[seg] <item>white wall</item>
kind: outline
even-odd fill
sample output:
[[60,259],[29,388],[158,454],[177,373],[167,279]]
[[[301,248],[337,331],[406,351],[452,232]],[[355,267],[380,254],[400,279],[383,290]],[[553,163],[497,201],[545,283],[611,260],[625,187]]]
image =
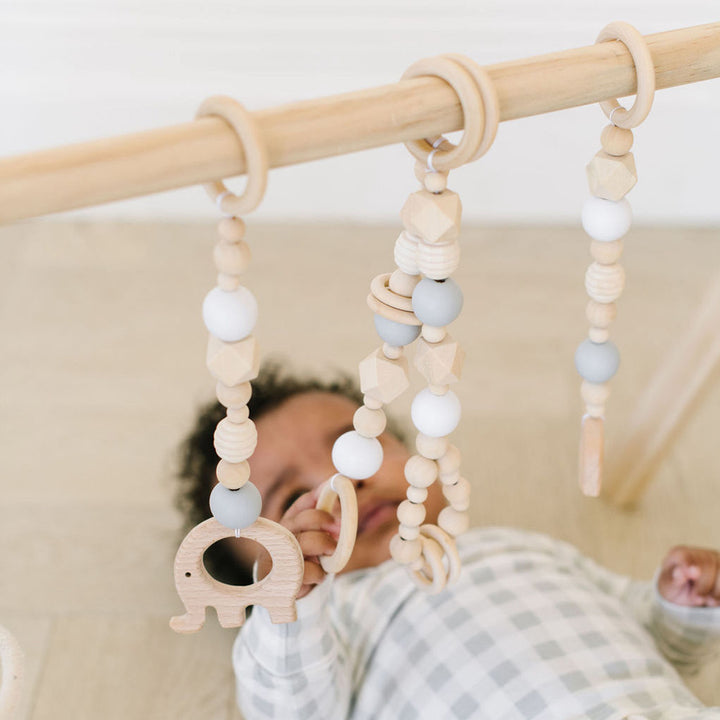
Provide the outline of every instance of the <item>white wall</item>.
[[[717,21],[717,0],[603,0],[312,0],[13,0],[0,0],[0,155],[12,155],[42,148],[186,121],[205,96],[218,93],[232,94],[252,109],[393,82],[413,60],[445,51],[461,52],[485,64],[590,44],[605,23],[619,19],[634,23],[644,34]],[[463,195],[466,220],[493,222],[575,222],[586,191],[584,166],[597,149],[605,116],[594,106],[504,123],[487,158],[451,174],[451,186]],[[640,179],[630,197],[639,222],[720,223],[716,169],[720,164],[717,128],[720,105],[720,79],[657,92],[653,113],[636,132],[635,153]],[[273,171],[258,219],[395,221],[404,198],[415,186],[410,157],[400,145]],[[201,188],[191,188],[96,208],[71,215],[124,219],[211,217],[215,212]]]

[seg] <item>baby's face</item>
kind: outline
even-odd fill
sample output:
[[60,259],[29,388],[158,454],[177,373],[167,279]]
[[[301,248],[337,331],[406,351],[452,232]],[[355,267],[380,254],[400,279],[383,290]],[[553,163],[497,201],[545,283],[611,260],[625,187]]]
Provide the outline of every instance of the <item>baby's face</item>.
[[[323,392],[310,392],[294,396],[256,420],[258,439],[256,450],[250,459],[251,478],[263,497],[263,516],[277,522],[296,498],[326,481],[336,472],[331,459],[332,444],[342,433],[353,429],[352,420],[357,405],[344,396]],[[404,477],[404,465],[410,455],[404,445],[393,435],[385,433],[379,437],[384,451],[384,461],[378,473],[369,479],[355,482],[359,513],[356,545],[345,571],[374,566],[390,558],[389,543],[398,528],[396,508],[406,497],[407,482]],[[425,506],[427,510],[426,522],[435,522],[443,504],[442,491],[436,482],[430,489]]]

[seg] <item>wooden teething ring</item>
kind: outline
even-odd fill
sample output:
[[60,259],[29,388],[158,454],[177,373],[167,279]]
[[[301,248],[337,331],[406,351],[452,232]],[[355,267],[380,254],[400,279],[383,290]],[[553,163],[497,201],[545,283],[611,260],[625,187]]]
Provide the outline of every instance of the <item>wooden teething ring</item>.
[[409,573],[417,585],[430,594],[436,594],[442,591],[448,582],[448,575],[443,562],[443,547],[433,538],[422,534],[418,537],[422,545],[422,554],[418,560],[419,567],[412,566]]
[[446,532],[441,528],[432,524],[425,524],[419,527],[421,536],[430,538],[439,544],[448,562],[447,575],[447,583],[453,583],[458,579],[461,568],[461,562],[454,539]]
[[653,60],[644,37],[632,25],[622,22],[613,22],[603,28],[597,38],[596,43],[613,40],[617,40],[624,44],[632,56],[635,67],[637,79],[637,90],[635,102],[629,109],[622,107],[616,98],[600,102],[600,106],[606,115],[614,125],[622,128],[629,129],[639,125],[647,116],[653,103],[656,81]]
[[317,509],[330,513],[334,504],[336,497],[339,498],[341,510],[341,522],[339,538],[335,552],[329,556],[322,556],[319,561],[326,573],[336,573],[341,571],[349,560],[353,550],[357,533],[358,519],[358,513],[357,498],[352,481],[343,475],[335,474],[323,487],[316,505]]

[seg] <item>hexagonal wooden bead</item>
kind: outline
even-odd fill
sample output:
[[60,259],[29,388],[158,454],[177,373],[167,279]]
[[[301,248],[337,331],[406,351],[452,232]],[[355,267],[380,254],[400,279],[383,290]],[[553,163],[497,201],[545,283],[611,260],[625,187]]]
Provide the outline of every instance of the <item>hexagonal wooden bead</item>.
[[409,386],[407,358],[403,357],[392,359],[385,357],[381,348],[371,353],[359,363],[359,371],[362,393],[383,403],[388,404],[401,395]]
[[254,423],[250,420],[240,423],[234,423],[225,417],[218,425],[215,431],[213,439],[215,448],[218,456],[230,463],[240,463],[252,455],[257,443],[257,432]]
[[597,197],[615,201],[622,199],[637,182],[637,174],[633,154],[628,153],[618,157],[609,154],[601,150],[595,155],[586,168],[590,192]]
[[446,335],[439,343],[429,343],[422,337],[418,339],[416,352],[414,360],[414,364],[429,385],[445,386],[458,381],[460,379],[465,353],[458,343],[450,335]]
[[235,386],[253,379],[257,377],[259,371],[260,359],[259,349],[256,339],[252,335],[239,342],[227,343],[210,334],[208,344],[206,360],[208,368],[213,377],[221,382],[226,386]]
[[422,190],[410,195],[401,211],[401,218],[406,230],[427,243],[446,243],[452,241],[459,235],[462,206],[458,195],[452,191],[447,191],[437,194]]
[[633,134],[631,130],[618,127],[612,124],[608,124],[601,132],[601,139],[602,149],[611,156],[621,156],[629,152],[633,144]]
[[608,328],[617,315],[617,306],[614,302],[602,303],[595,300],[590,300],[586,307],[586,316],[591,325],[598,328]]
[[609,303],[614,301],[621,295],[624,288],[625,280],[625,276],[624,269],[619,264],[608,265],[604,265],[594,262],[588,268],[585,278],[585,287],[590,298],[598,302],[605,303]]

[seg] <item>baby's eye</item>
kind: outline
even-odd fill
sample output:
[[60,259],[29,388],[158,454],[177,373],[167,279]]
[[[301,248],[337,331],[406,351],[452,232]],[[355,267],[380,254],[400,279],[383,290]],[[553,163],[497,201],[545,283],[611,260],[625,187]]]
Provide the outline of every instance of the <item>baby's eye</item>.
[[290,507],[300,496],[304,494],[304,491],[300,490],[296,490],[287,497],[283,503],[283,512],[286,512]]

